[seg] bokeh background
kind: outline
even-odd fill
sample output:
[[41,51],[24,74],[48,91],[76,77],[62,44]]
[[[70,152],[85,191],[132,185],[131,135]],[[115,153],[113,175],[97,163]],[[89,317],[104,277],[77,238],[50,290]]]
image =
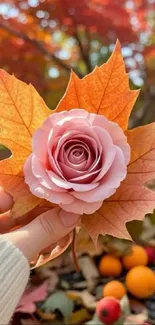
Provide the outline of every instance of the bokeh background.
[[[6,0],[0,1],[0,68],[4,69],[27,83],[32,83],[51,109],[55,109],[65,91],[72,68],[81,78],[93,70],[96,65],[100,65],[107,61],[113,50],[117,37],[120,41],[126,69],[129,74],[131,90],[142,88],[130,118],[129,128],[135,127],[155,121],[155,0]],[[127,272],[122,263],[122,257],[132,251],[132,242],[117,239],[110,236],[101,237],[98,253],[87,234],[82,228],[77,238],[77,251],[81,271],[77,273],[69,251],[58,259],[32,273],[28,291],[19,305],[14,316],[12,324],[26,325],[39,324],[96,324],[96,319],[92,320],[95,313],[95,304],[102,296],[102,290],[105,284],[116,278],[123,284]],[[143,223],[134,221],[127,225],[129,231],[136,244],[144,249],[148,245],[154,251],[152,261],[147,265],[155,273],[155,213],[146,216]],[[122,321],[122,324],[144,324],[144,321],[149,320],[151,324],[155,324],[155,295],[148,299],[140,299],[129,291],[126,296],[124,310],[131,316],[138,314],[138,318],[133,318],[133,322]],[[109,260],[108,273],[101,272],[99,265],[102,258],[108,254],[112,255],[120,265],[120,272],[116,273],[114,263]],[[0,160],[9,154],[7,150],[0,146]],[[147,283],[147,273],[140,271]],[[112,293],[117,294],[119,290],[114,288]],[[139,253],[135,260],[141,260]],[[136,288],[136,283],[132,285]]]
[[141,93],[137,102],[131,118],[129,127],[134,127],[138,125],[147,123],[155,120],[155,108],[154,106],[155,98],[155,0],[62,0],[4,0],[0,2],[0,67],[15,75],[22,80],[29,83],[30,82],[34,85],[51,109],[54,109],[64,92],[72,69],[81,77],[92,71],[95,65],[101,65],[107,60],[111,53],[117,38],[120,40],[127,71],[129,72],[131,88],[142,88]]

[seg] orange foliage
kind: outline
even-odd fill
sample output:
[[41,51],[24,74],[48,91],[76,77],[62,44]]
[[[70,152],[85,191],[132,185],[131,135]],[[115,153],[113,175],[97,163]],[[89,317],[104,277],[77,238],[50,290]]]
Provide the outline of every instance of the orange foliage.
[[0,142],[10,149],[13,155],[6,161],[6,160],[0,162],[0,186],[4,187],[6,191],[12,195],[15,203],[11,213],[17,217],[23,215],[34,208],[40,203],[40,199],[32,195],[24,181],[23,170],[24,162],[31,152],[31,138],[34,132],[47,117],[50,111],[36,91],[31,85],[27,85],[17,79],[13,76],[8,75],[7,73],[1,70],[0,73],[0,103],[1,101],[0,111],[1,125]]
[[[26,82],[30,82],[46,97],[47,93],[53,89],[52,82],[48,75],[48,69],[55,64],[59,68],[63,68],[68,72],[71,66],[77,67],[81,75],[81,70],[78,66],[81,59],[90,72],[93,65],[89,67],[89,51],[91,41],[95,40],[100,41],[103,46],[108,46],[115,43],[118,37],[123,45],[135,45],[132,57],[133,58],[135,53],[143,53],[143,50],[139,50],[137,46],[140,31],[147,31],[151,36],[151,25],[147,20],[147,14],[153,12],[155,6],[147,0],[131,0],[131,8],[127,6],[128,0],[85,0],[81,1],[63,0],[53,0],[37,1],[34,6],[31,1],[5,0],[5,4],[8,9],[8,13],[0,14],[0,50],[1,54],[0,61],[1,66],[8,70],[9,73],[15,73],[17,77]],[[57,54],[64,48],[63,38],[70,37],[71,35],[77,43],[70,48],[70,57],[65,59],[59,58]],[[62,33],[62,41],[56,43],[54,35],[55,32]],[[137,24],[131,23],[133,15],[137,21]],[[77,44],[80,38],[83,49],[81,52],[81,45]],[[83,43],[83,33],[86,40],[88,44]],[[9,51],[6,50],[11,48],[11,57]],[[0,4],[4,4],[4,1],[0,0]],[[11,15],[12,11],[15,11],[15,15]],[[140,67],[134,58],[136,64]],[[3,25],[7,26],[6,30]],[[69,64],[72,60],[72,65]]]
[[104,115],[107,119],[117,122],[123,130],[127,130],[128,121],[130,113],[138,95],[139,91],[131,91],[129,87],[128,79],[128,75],[126,74],[119,41],[117,41],[114,51],[109,60],[105,64],[100,67],[96,67],[93,72],[82,79],[79,79],[73,72],[66,92],[64,96],[57,107],[57,111],[68,110],[77,107],[85,108],[88,112]]

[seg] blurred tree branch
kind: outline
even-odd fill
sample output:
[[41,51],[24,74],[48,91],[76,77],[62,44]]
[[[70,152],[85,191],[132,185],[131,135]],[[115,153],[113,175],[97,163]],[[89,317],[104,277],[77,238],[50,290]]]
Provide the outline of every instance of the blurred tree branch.
[[[36,47],[42,54],[51,59],[55,61],[55,63],[68,72],[70,72],[72,68],[73,67],[71,67],[65,63],[54,54],[48,51],[40,41],[33,39],[32,39],[27,35],[23,33],[17,31],[11,28],[5,24],[1,23],[0,24],[0,29],[2,29],[6,31],[16,37],[19,38],[23,39],[23,40],[32,44],[32,46]],[[78,71],[80,70],[75,69],[74,70],[80,78],[84,76]]]
[[82,42],[77,30],[75,30],[74,35],[75,38],[79,46],[80,51],[81,55],[82,58],[87,68],[88,73],[92,72],[92,68],[91,63],[89,57],[89,52],[88,52],[84,50]]

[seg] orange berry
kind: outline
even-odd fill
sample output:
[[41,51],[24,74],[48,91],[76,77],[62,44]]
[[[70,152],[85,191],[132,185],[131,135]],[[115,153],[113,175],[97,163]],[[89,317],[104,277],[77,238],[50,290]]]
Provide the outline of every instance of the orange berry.
[[100,261],[99,266],[99,270],[101,275],[104,276],[118,276],[120,275],[122,270],[122,266],[119,258],[116,257],[112,255],[108,254],[104,256],[103,256]]
[[126,293],[126,289],[124,285],[119,281],[115,280],[108,282],[103,288],[103,297],[107,297],[110,296],[114,297],[118,299],[122,299],[122,298]]
[[145,250],[142,246],[134,245],[132,248],[132,252],[122,258],[123,263],[125,268],[128,270],[135,266],[142,265],[147,265],[148,263],[148,256]]
[[126,281],[125,279],[126,286],[129,292],[138,298],[147,298],[151,296],[152,296],[155,291],[155,275],[153,271],[147,267],[145,266],[136,266],[129,270],[126,276]]

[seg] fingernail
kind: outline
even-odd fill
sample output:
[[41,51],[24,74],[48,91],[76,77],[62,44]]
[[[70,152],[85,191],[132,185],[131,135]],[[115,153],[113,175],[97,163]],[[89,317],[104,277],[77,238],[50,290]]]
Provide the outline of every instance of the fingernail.
[[67,212],[63,210],[62,209],[59,213],[59,214],[61,221],[65,227],[69,228],[70,227],[76,226],[78,220],[80,216],[76,214]]

